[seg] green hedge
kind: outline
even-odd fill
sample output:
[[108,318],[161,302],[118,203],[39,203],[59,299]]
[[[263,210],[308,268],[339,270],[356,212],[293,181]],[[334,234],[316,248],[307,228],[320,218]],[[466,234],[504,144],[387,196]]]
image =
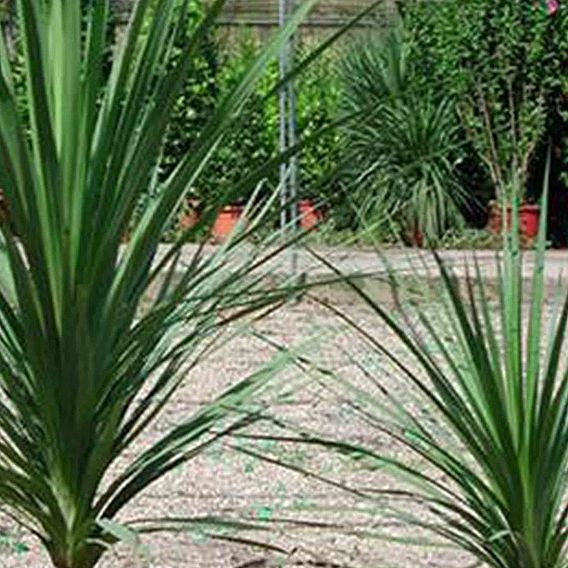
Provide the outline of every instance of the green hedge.
[[[176,102],[173,119],[165,140],[160,170],[163,180],[190,150],[221,100],[238,82],[248,67],[255,59],[260,46],[257,39],[243,31],[238,42],[223,46],[213,34],[205,38],[199,56],[194,59],[182,94]],[[279,124],[279,105],[277,95],[269,96],[279,78],[278,65],[275,61],[268,69],[233,128],[216,152],[207,168],[190,192],[189,197],[196,198],[204,203],[215,202],[220,194],[226,194],[245,174],[262,165],[278,152]],[[330,53],[319,58],[297,79],[298,113],[298,130],[300,137],[312,136],[335,120],[339,96],[334,67],[335,57]],[[336,187],[324,182],[329,171],[333,169],[340,155],[338,132],[327,131],[314,139],[299,156],[301,196],[327,200],[333,196]],[[16,75],[16,86],[23,116],[27,108],[23,64]],[[188,36],[204,15],[204,0],[190,0],[192,15]],[[278,185],[277,170],[265,182],[265,195]],[[140,203],[134,215],[133,225],[151,197],[149,193]],[[299,46],[298,61],[309,51],[309,46]],[[173,60],[181,54],[181,45],[174,49]],[[13,55],[18,62],[22,59],[19,47]],[[170,231],[176,231],[177,220],[173,219]],[[236,197],[242,201],[248,200],[248,194]],[[85,0],[86,7],[90,6],[92,0]],[[156,0],[155,8],[159,10],[159,0]],[[4,3],[0,0],[0,13]]]
[[[216,107],[218,94],[218,50],[216,41],[212,34],[204,39],[198,56],[192,59],[192,66],[188,74],[183,92],[176,102],[172,119],[165,143],[162,164],[162,174],[167,175],[181,160],[191,148]],[[193,27],[198,24],[204,15],[204,8],[201,0],[191,0],[190,5],[191,24],[187,34],[191,35]],[[181,53],[181,46],[177,46],[174,55],[174,61]]]
[[[262,165],[278,152],[279,128],[279,97],[272,92],[278,80],[278,65],[275,61],[268,69],[236,123],[233,130],[218,149],[210,167],[201,178],[196,193],[201,199],[206,201],[236,184],[245,174]],[[295,86],[298,100],[298,132],[300,138],[312,137],[299,157],[300,171],[299,175],[301,196],[327,200],[334,189],[325,182],[327,174],[336,164],[340,150],[338,133],[329,129],[318,136],[313,136],[335,120],[339,96],[337,81],[335,77],[333,55],[329,54],[310,66],[297,81]],[[221,51],[217,78],[218,96],[222,96],[236,85],[248,66],[255,58],[259,47],[257,41],[250,35],[243,34],[241,41]],[[278,186],[278,174],[275,170],[264,182],[263,193],[268,194]],[[309,47],[299,47],[299,61],[307,51]],[[247,194],[236,196],[236,200],[245,201],[251,197]],[[247,169],[243,170],[244,163]]]

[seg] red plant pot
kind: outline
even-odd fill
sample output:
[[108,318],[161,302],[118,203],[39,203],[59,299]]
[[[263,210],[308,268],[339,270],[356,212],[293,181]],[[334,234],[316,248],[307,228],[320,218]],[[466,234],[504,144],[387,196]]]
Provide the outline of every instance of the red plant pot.
[[532,240],[538,237],[540,225],[540,206],[533,204],[523,204],[520,208],[520,224],[522,236]]
[[192,199],[187,200],[186,208],[179,221],[179,227],[183,232],[197,226],[201,218],[201,204],[198,200]]
[[[525,204],[520,205],[519,212],[519,227],[521,239],[525,242],[531,242],[538,236],[540,225],[540,216],[541,212],[539,204]],[[489,229],[493,235],[500,235],[503,231],[503,219],[502,208],[500,204],[496,202],[491,202],[489,206]],[[511,228],[512,209],[509,205],[506,210],[506,224],[507,228]]]
[[235,229],[244,212],[244,207],[239,205],[229,205],[220,210],[215,220],[212,230],[213,239],[217,242],[223,242],[227,240],[230,235]]
[[307,199],[302,199],[298,205],[298,212],[300,220],[300,227],[304,230],[311,230],[318,226],[323,220],[323,212],[315,206],[311,200]]
[[418,228],[411,229],[409,228],[404,231],[402,235],[403,241],[407,246],[413,247],[424,248],[425,242],[425,237],[423,232]]

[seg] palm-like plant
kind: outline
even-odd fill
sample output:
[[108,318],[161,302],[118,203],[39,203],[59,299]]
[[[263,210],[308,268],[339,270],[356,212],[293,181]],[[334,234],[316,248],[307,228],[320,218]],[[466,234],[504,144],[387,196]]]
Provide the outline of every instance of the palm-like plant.
[[354,179],[355,193],[353,200],[368,223],[379,221],[396,221],[403,231],[420,235],[432,240],[439,238],[449,228],[459,226],[463,221],[460,209],[465,203],[465,196],[456,174],[456,158],[459,145],[459,133],[454,106],[451,101],[443,98],[416,84],[409,61],[410,47],[403,28],[394,28],[383,38],[361,40],[350,49],[340,67],[344,83],[343,106],[346,113],[356,112],[365,113],[365,120],[351,123],[345,130],[347,149],[353,156],[349,177]]
[[[314,2],[304,2],[285,30],[272,40],[211,118],[191,150],[165,181],[158,183],[157,168],[170,115],[199,44],[213,24],[224,1],[218,0],[187,42],[187,3],[171,0],[138,0],[127,32],[114,54],[110,75],[104,74],[110,2],[100,0],[83,9],[81,0],[20,0],[17,7],[20,43],[24,53],[27,103],[25,116],[18,112],[11,56],[0,39],[0,182],[7,197],[18,239],[2,226],[0,313],[0,504],[42,541],[57,568],[88,568],[95,565],[114,538],[109,526],[125,505],[154,481],[196,455],[216,437],[253,419],[250,412],[236,407],[266,379],[264,371],[246,380],[181,424],[108,479],[105,475],[173,397],[188,366],[194,366],[216,345],[215,338],[222,327],[246,314],[272,306],[287,296],[285,288],[271,292],[264,287],[261,268],[270,255],[239,251],[237,236],[213,256],[196,255],[189,263],[179,266],[181,241],[157,258],[160,235],[221,140],[265,67]],[[155,198],[143,214],[130,242],[121,250],[121,236],[142,193],[152,187]],[[256,185],[266,173],[260,170],[243,176],[241,186]],[[170,59],[183,41],[183,56]],[[153,289],[152,300],[143,301]]]
[[[407,303],[401,296],[398,315],[375,302],[355,281],[350,284],[379,321],[400,341],[397,347],[385,342],[349,315],[334,309],[365,341],[380,360],[388,362],[389,374],[396,376],[402,389],[386,383],[358,357],[365,378],[338,377],[331,383],[368,430],[366,438],[378,439],[377,446],[358,442],[323,440],[312,432],[303,431],[301,440],[337,449],[367,471],[393,473],[399,482],[395,489],[369,488],[369,478],[356,494],[377,504],[376,513],[393,514],[404,522],[432,531],[493,568],[565,568],[568,564],[568,368],[565,355],[568,298],[562,290],[549,324],[545,326],[545,222],[541,228],[530,295],[523,288],[523,260],[519,248],[518,221],[515,217],[499,264],[498,307],[483,282],[483,272],[477,263],[471,266],[462,292],[444,263],[439,263],[443,291],[432,282],[425,301]],[[394,444],[392,453],[380,443],[386,439]]]
[[375,214],[380,211],[396,220],[411,238],[423,236],[432,242],[441,237],[448,229],[463,226],[463,217],[460,209],[467,202],[465,193],[457,177],[453,155],[459,140],[453,105],[449,100],[436,101],[427,95],[420,97],[408,97],[402,102],[389,104],[379,113],[375,122],[361,128],[353,142],[361,156],[365,156],[369,176],[363,186],[369,192],[368,205]]

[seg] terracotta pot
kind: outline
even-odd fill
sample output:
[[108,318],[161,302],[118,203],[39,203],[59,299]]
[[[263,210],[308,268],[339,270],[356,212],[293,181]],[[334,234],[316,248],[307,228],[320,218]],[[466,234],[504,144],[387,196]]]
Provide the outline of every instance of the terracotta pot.
[[179,228],[183,231],[188,230],[196,226],[199,222],[201,218],[201,204],[199,200],[193,199],[188,199],[186,202],[186,206],[182,215],[179,221]]
[[417,229],[408,229],[404,232],[403,237],[404,242],[409,246],[423,248],[425,243],[425,238],[423,233],[420,229],[416,228]]
[[[535,204],[529,204],[525,203],[520,206],[519,211],[519,216],[520,234],[523,241],[531,242],[538,236],[540,225],[540,206]],[[489,230],[495,235],[500,235],[503,231],[503,211],[501,205],[494,201],[489,204]],[[512,209],[509,205],[506,212],[506,224],[507,228],[511,228]]]
[[235,229],[244,212],[244,206],[238,205],[229,205],[220,210],[215,220],[212,230],[213,239],[217,242],[224,242]]
[[522,235],[529,239],[534,239],[538,236],[540,227],[540,206],[535,204],[523,204],[520,208],[520,223]]
[[310,199],[302,199],[298,205],[298,212],[300,220],[300,227],[304,230],[312,230],[323,221],[323,214],[321,210],[316,207]]

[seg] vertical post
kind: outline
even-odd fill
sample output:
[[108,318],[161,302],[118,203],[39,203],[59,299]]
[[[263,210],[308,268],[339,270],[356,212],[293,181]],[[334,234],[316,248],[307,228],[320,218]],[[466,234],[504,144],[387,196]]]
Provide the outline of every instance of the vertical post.
[[[298,159],[294,156],[280,165],[280,202],[281,206],[280,217],[281,229],[283,233],[288,229],[297,230],[298,216]],[[280,92],[280,151],[284,152],[297,144],[297,110],[295,89],[293,79],[287,83],[282,85]],[[284,79],[290,70],[292,65],[295,45],[295,41],[293,37],[282,49],[279,57],[280,71],[280,78]],[[295,8],[295,0],[279,0],[279,24],[281,28],[285,26],[289,17]],[[291,270],[293,275],[297,274],[298,255],[296,247],[291,247]]]
[[[288,119],[287,89],[286,85],[282,84],[279,95],[280,111],[280,135],[279,144],[281,153],[285,152],[288,146]],[[282,233],[286,231],[288,220],[287,209],[288,199],[288,167],[286,162],[282,162],[280,166],[280,221]],[[287,73],[288,65],[287,56],[288,47],[286,45],[281,51],[279,57],[279,67],[280,79],[283,80]],[[281,29],[285,26],[287,18],[287,0],[279,0],[279,25]]]
[[[293,229],[297,232],[299,221],[298,196],[299,193],[298,160],[296,153],[290,159],[289,187],[290,205],[290,216],[293,221]],[[287,83],[289,113],[288,122],[288,139],[289,147],[294,147],[297,143],[297,104],[294,78]],[[298,252],[295,245],[291,250],[291,266],[292,274],[296,275],[298,271]],[[294,35],[291,39],[289,49],[289,56],[294,66],[296,39]],[[290,4],[291,14],[295,9],[295,0],[290,0]]]

